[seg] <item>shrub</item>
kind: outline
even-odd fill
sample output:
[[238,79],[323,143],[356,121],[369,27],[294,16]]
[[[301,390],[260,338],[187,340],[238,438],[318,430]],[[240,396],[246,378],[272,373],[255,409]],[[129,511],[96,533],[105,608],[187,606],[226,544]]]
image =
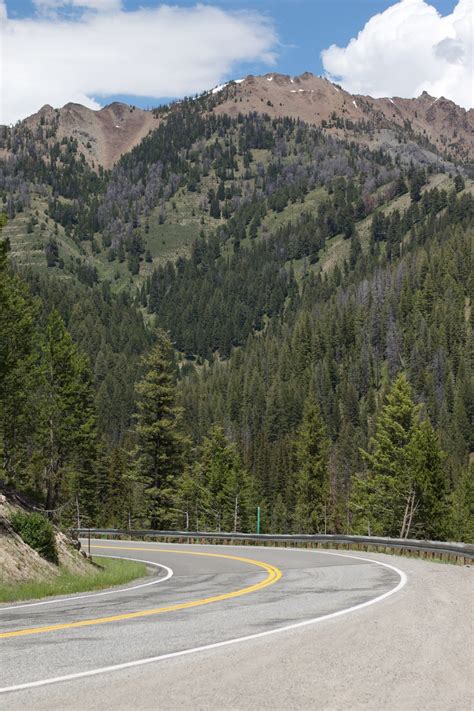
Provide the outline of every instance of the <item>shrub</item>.
[[53,526],[44,516],[38,513],[29,513],[18,511],[12,517],[11,522],[15,531],[20,535],[24,542],[37,551],[42,557],[51,562],[57,564],[58,562],[58,556]]

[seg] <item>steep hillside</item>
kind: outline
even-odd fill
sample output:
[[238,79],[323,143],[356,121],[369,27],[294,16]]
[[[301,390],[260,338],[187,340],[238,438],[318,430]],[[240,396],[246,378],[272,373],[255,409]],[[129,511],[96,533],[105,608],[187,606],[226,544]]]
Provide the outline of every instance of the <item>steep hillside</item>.
[[73,542],[68,540],[66,536],[57,530],[55,534],[55,542],[58,558],[57,565],[44,558],[35,550],[27,544],[15,530],[11,520],[17,513],[31,510],[15,496],[0,493],[0,579],[3,585],[25,582],[49,580],[60,574],[60,568],[76,575],[85,574],[93,569],[92,563],[80,553]]
[[[235,117],[240,113],[258,112],[274,117],[289,117],[324,128],[327,133],[343,138],[348,138],[372,145],[396,146],[401,142],[411,141],[449,159],[462,162],[474,160],[474,109],[467,111],[444,97],[432,97],[426,92],[416,99],[407,99],[399,97],[373,98],[369,96],[353,95],[325,79],[307,72],[295,77],[279,74],[252,76],[219,87],[199,97],[204,109]],[[96,111],[72,102],[59,109],[46,105],[19,124],[36,133],[41,130],[58,139],[73,138],[77,140],[79,150],[91,165],[111,168],[123,154],[128,152],[165,119],[169,111],[165,106],[155,110],[143,110],[133,106],[116,102]],[[179,110],[179,102],[170,106],[171,110]]]
[[[320,197],[336,175],[360,174],[359,189],[367,214],[393,192],[399,172],[407,176],[410,169],[425,170],[425,176],[450,175],[467,170],[474,151],[474,111],[468,112],[443,98],[435,99],[425,93],[417,99],[376,99],[352,95],[324,79],[306,73],[296,78],[273,74],[248,78],[217,88],[199,97],[147,112],[118,102],[95,112],[74,103],[57,110],[47,106],[13,128],[3,127],[0,137],[0,191],[9,220],[6,230],[16,262],[40,271],[57,270],[62,278],[78,278],[89,285],[107,279],[119,291],[133,283],[141,286],[157,266],[190,255],[197,236],[208,236],[251,202],[266,202],[261,226],[256,227],[257,238],[279,225],[296,189],[300,200],[310,199],[315,189]],[[347,158],[358,152],[355,168]]]
[[[331,104],[326,94],[342,94],[336,87],[309,74],[290,82],[279,76],[251,78],[230,87],[147,114],[135,112],[116,104],[98,113],[70,105],[59,112],[44,108],[43,125],[34,118],[7,131],[2,142],[9,155],[0,168],[0,188],[10,220],[5,230],[17,262],[43,271],[58,270],[62,278],[76,277],[89,284],[108,279],[117,291],[128,287],[131,282],[141,287],[155,267],[190,255],[196,238],[217,233],[225,249],[246,245],[245,238],[260,239],[297,211],[295,203],[307,201],[315,210],[333,190],[333,180],[343,174],[354,182],[353,204],[345,218],[353,223],[356,200],[359,220],[397,192],[407,190],[413,181],[423,184],[434,174],[454,176],[458,168],[426,147],[426,141],[406,129],[403,138],[387,127],[377,132],[370,123],[330,118],[338,108],[353,117],[359,110],[347,96]],[[84,143],[86,134],[76,127],[88,117],[108,116],[109,125],[120,113],[124,125],[135,116],[155,116],[156,128],[120,158],[110,171],[86,161],[83,150],[97,152],[101,144]],[[271,90],[288,91],[289,103],[257,102],[263,112],[242,113],[237,98],[230,102],[228,92],[248,92],[253,102],[267,85]],[[316,103],[328,118],[315,125],[285,115],[304,116],[314,93]],[[235,224],[241,224],[238,244],[227,239]],[[340,226],[333,221],[327,235],[335,236]],[[123,135],[112,123],[112,137]],[[255,206],[260,212],[250,227]],[[318,87],[299,90],[301,83]],[[268,111],[284,115],[272,118]]]
[[331,82],[307,72],[294,78],[279,74],[268,74],[264,76],[250,76],[238,83],[231,83],[218,92],[220,102],[214,111],[235,116],[243,112],[264,112],[273,117],[287,116],[320,126],[334,135],[353,139],[371,144],[396,146],[398,142],[410,140],[449,158],[463,162],[474,159],[474,109],[467,111],[444,97],[432,97],[425,92],[417,99],[404,99],[399,97],[374,99],[368,96],[352,95]]
[[[470,540],[471,482],[468,465],[472,442],[472,385],[469,368],[472,338],[473,183],[466,163],[444,150],[443,135],[460,156],[468,139],[460,122],[471,115],[426,97],[402,103],[353,97],[309,74],[292,81],[274,75],[244,81],[156,111],[158,125],[109,169],[87,162],[76,136],[59,137],[59,128],[21,124],[2,133],[6,159],[0,162],[0,193],[8,219],[4,231],[12,247],[0,242],[0,320],[7,347],[0,349],[2,412],[0,477],[52,509],[78,497],[82,517],[103,525],[178,526],[193,513],[201,526],[254,528],[256,506],[261,507],[264,531],[367,531],[394,536],[406,531],[403,511],[413,510],[410,527],[414,535]],[[437,133],[427,136],[429,111]],[[386,447],[387,438],[401,430],[404,435]]]
[[157,127],[159,121],[154,113],[121,103],[115,102],[97,111],[89,109],[79,104],[69,103],[59,109],[54,109],[48,105],[43,106],[37,113],[21,122],[34,133],[40,132],[60,142],[64,139],[75,138],[80,153],[84,155],[87,161],[92,165],[111,168],[123,154],[128,152],[144,138],[150,131]]

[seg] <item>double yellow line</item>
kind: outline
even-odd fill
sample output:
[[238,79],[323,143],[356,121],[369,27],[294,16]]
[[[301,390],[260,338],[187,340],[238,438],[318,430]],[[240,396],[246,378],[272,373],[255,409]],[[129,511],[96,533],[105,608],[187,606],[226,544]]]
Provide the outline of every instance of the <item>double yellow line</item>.
[[[168,554],[178,554],[226,559],[246,563],[264,569],[267,573],[267,578],[253,585],[229,592],[214,596],[166,606],[157,608],[86,620],[4,632],[0,632],[0,639],[24,636],[50,632],[66,629],[85,627],[156,615],[169,612],[191,608],[234,598],[258,591],[275,583],[281,578],[282,572],[276,567],[264,562],[237,556],[189,551],[183,551],[155,548],[147,548],[146,550]],[[93,545],[94,548],[145,552],[142,548]]]

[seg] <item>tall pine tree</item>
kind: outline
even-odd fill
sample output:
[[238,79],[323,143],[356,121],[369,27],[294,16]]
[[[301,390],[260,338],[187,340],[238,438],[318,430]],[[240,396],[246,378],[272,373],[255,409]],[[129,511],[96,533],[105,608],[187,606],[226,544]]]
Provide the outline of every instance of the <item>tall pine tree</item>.
[[[35,385],[38,379],[38,357],[35,324],[37,309],[24,283],[10,271],[7,264],[8,242],[3,240],[0,244],[0,433],[0,479],[4,478],[9,484],[19,488],[27,486],[27,476],[26,471],[31,455],[31,434],[34,429],[36,400],[35,395]],[[6,222],[0,214],[0,227]]]
[[442,537],[446,523],[447,481],[443,466],[444,456],[440,449],[437,437],[428,421],[420,421],[420,407],[414,403],[410,386],[403,372],[396,378],[386,396],[386,401],[377,418],[375,435],[369,440],[369,451],[360,450],[366,462],[366,472],[362,475],[354,476],[351,504],[355,531],[406,538],[417,533],[430,537]]
[[143,498],[142,511],[153,529],[168,524],[172,516],[172,488],[176,479],[182,472],[187,441],[181,430],[182,410],[175,403],[176,378],[172,360],[173,354],[171,343],[165,334],[159,333],[156,344],[145,358],[143,362],[146,372],[136,386],[137,406],[135,432],[137,443],[135,450],[135,473],[143,488]]
[[331,529],[329,503],[330,486],[328,464],[330,443],[315,395],[312,390],[307,397],[304,406],[303,419],[295,440],[296,476],[295,474],[296,503],[293,528],[298,532],[313,533],[325,533]]
[[94,398],[90,368],[86,358],[73,343],[58,312],[54,310],[48,320],[43,351],[42,372],[41,421],[38,434],[44,465],[43,472],[46,495],[46,509],[54,510],[65,496],[78,495],[83,510],[92,521],[95,514],[98,495],[95,467],[97,445],[95,423]]

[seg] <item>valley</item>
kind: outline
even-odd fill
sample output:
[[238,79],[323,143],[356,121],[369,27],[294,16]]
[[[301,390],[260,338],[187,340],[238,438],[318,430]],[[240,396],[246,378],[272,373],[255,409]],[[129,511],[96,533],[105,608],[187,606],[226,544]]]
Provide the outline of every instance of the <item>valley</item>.
[[[8,241],[11,267],[30,295],[32,320],[25,353],[48,353],[40,331],[60,318],[87,383],[87,436],[68,461],[66,433],[64,465],[54,503],[78,496],[85,514],[92,523],[179,526],[193,514],[198,525],[253,530],[257,505],[261,508],[264,530],[325,530],[400,534],[406,502],[416,495],[418,518],[411,523],[413,535],[464,539],[471,536],[468,509],[471,393],[467,354],[472,345],[470,261],[472,256],[472,112],[424,94],[417,99],[375,99],[352,95],[309,73],[294,78],[271,74],[230,83],[216,90],[147,112],[115,103],[97,112],[70,104],[59,110],[46,107],[16,126],[2,129],[0,187],[6,219],[1,236]],[[387,471],[403,484],[389,521],[370,493],[385,465],[374,460],[391,399],[407,412],[405,442]],[[7,478],[41,503],[49,485],[36,468],[48,455],[41,428],[12,439]],[[153,461],[146,412],[166,394],[166,459]],[[417,465],[405,482],[397,461],[415,447]],[[25,408],[40,408],[45,384],[23,397]],[[18,397],[18,376],[13,368],[10,397]],[[151,375],[155,367],[164,375],[160,386]]]

